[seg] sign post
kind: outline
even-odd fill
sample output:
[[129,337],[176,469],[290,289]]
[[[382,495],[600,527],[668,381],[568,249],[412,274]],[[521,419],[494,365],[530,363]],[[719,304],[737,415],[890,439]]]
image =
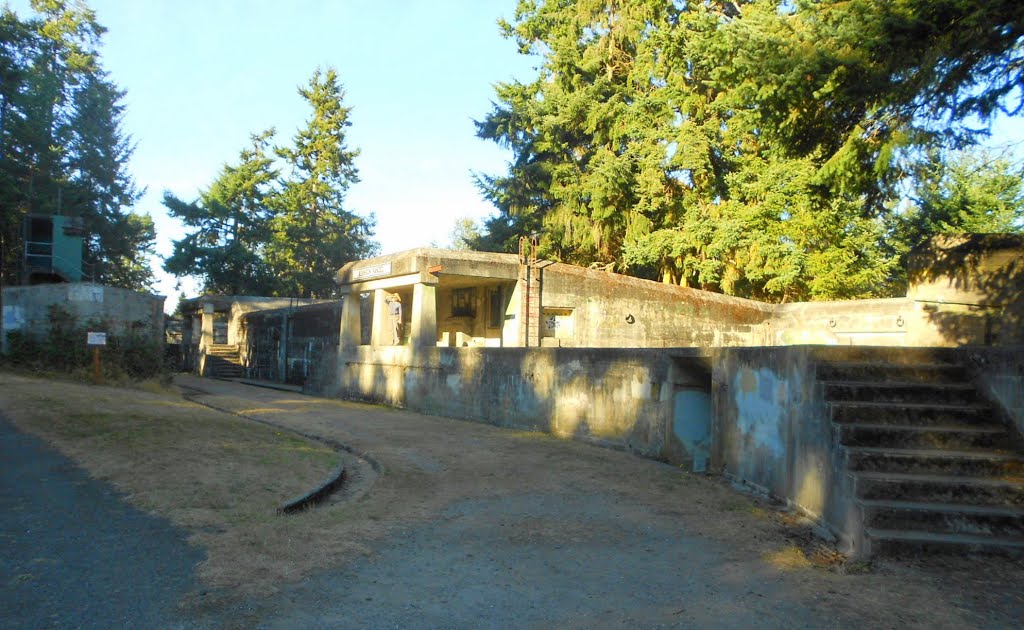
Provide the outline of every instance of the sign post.
[[101,384],[100,347],[106,345],[106,332],[87,332],[87,345],[93,348],[94,352],[94,384]]

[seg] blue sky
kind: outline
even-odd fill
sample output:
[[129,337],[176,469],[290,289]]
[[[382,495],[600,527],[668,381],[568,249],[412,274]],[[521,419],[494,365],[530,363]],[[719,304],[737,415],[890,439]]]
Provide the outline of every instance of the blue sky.
[[[489,111],[494,83],[531,75],[535,61],[518,54],[515,43],[501,37],[496,20],[512,16],[516,0],[294,0],[88,0],[107,30],[101,51],[104,66],[127,95],[124,127],[138,145],[130,169],[147,194],[135,210],[152,215],[158,230],[158,253],[170,254],[171,241],[184,235],[180,226],[167,217],[160,202],[164,189],[190,200],[213,179],[222,164],[234,161],[252,133],[276,126],[278,144],[287,144],[310,112],[296,91],[318,67],[335,66],[346,91],[345,103],[353,108],[348,144],[362,151],[357,160],[361,181],[349,191],[348,210],[376,215],[376,237],[385,252],[445,242],[458,217],[482,218],[493,211],[473,186],[471,171],[499,172],[509,156],[493,144],[475,138],[473,122]],[[176,303],[175,279],[162,273],[162,261],[156,259],[157,292],[167,296],[168,310]],[[8,2],[19,15],[29,16],[29,0]],[[195,284],[185,281],[181,288],[187,295],[195,295]]]

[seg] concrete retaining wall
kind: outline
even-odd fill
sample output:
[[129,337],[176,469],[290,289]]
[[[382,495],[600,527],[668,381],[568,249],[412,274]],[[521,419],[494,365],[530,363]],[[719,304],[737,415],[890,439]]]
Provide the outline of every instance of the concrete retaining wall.
[[9,287],[3,288],[2,298],[3,310],[2,337],[5,348],[7,332],[18,331],[30,333],[46,334],[50,327],[49,306],[58,306],[75,316],[77,320],[83,324],[95,322],[100,330],[116,334],[139,334],[150,335],[157,341],[164,341],[164,296],[136,292],[130,290],[89,283],[61,283],[55,284]]
[[1024,440],[1024,345],[998,348],[971,348],[966,351],[975,374],[975,381],[989,397],[1000,405],[1010,421],[1015,425],[1018,431],[1018,437]]
[[256,311],[250,310],[237,315],[238,325],[232,327],[248,377],[257,379],[305,385],[322,364],[332,364],[336,361],[341,311],[341,301],[336,301],[291,308]]
[[754,301],[562,264],[554,264],[543,269],[542,307],[547,312],[571,313],[573,334],[557,340],[562,347],[643,347],[656,348],[741,346],[763,344],[764,322],[771,318],[775,306]]
[[762,493],[788,501],[837,536],[845,549],[855,551],[863,544],[861,519],[854,502],[853,478],[847,471],[826,409],[822,390],[815,380],[817,354],[824,350],[800,346],[772,348],[723,349],[717,355],[713,371],[711,468]]
[[315,388],[327,395],[386,403],[425,413],[485,422],[499,426],[535,430],[630,451],[645,456],[690,466],[702,457],[692,436],[701,434],[700,425],[710,426],[710,409],[676,400],[681,392],[707,392],[710,388],[710,372],[706,359],[698,351],[493,348],[451,348],[369,347],[360,347],[340,357],[336,374],[318,373]]

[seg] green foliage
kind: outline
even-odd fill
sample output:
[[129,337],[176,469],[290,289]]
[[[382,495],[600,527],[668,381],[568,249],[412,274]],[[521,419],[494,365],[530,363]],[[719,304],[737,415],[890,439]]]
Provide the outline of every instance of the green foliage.
[[477,126],[478,135],[513,151],[506,174],[476,176],[477,186],[498,209],[475,246],[509,252],[520,235],[539,231],[543,256],[577,264],[610,263],[618,270],[690,286],[776,301],[883,296],[897,291],[900,255],[908,246],[897,201],[921,159],[931,148],[974,141],[979,136],[967,123],[988,120],[999,109],[1020,109],[1024,74],[1024,5],[1006,0],[870,0],[661,2],[654,0],[576,1],[522,0],[512,21],[501,24],[506,36],[517,40],[521,51],[540,59],[534,81],[498,84],[494,108]]
[[1014,164],[1006,158],[985,151],[971,152],[958,151],[948,155],[933,154],[932,160],[924,163],[918,176],[911,196],[914,206],[908,217],[909,224],[916,228],[913,246],[934,234],[945,233],[1018,233],[1024,231],[1024,164]]
[[[359,179],[354,161],[359,152],[347,149],[346,140],[350,109],[343,106],[343,91],[334,70],[318,71],[299,93],[312,109],[311,117],[293,139],[294,146],[270,149],[273,129],[253,137],[252,147],[241,152],[238,164],[224,167],[209,188],[195,202],[185,202],[166,192],[163,204],[192,231],[174,244],[174,253],[165,261],[165,270],[177,276],[196,275],[203,279],[204,290],[211,293],[329,297],[334,293],[333,273],[347,262],[373,255],[377,248],[371,239],[374,219],[361,217],[343,208],[347,189]],[[273,155],[281,159],[289,175],[280,180]]]
[[83,5],[57,0],[34,0],[32,6],[37,15],[23,20],[8,8],[0,9],[0,212],[0,274],[5,282],[16,282],[22,254],[22,226],[26,214],[58,214],[82,218],[86,234],[83,270],[94,281],[135,289],[146,289],[153,280],[148,264],[155,237],[151,218],[129,212],[141,195],[126,169],[134,147],[122,130],[124,92],[118,89],[100,65],[98,52],[104,28],[98,24],[94,13]]
[[197,275],[203,279],[204,291],[240,295],[273,295],[277,289],[277,280],[271,268],[263,259],[267,243],[271,236],[270,221],[274,214],[268,205],[276,173],[268,150],[274,131],[269,130],[252,137],[252,147],[241,151],[237,165],[225,165],[210,187],[195,202],[187,203],[165,191],[163,202],[170,215],[178,218],[192,231],[184,238],[174,242],[174,249],[163,265],[166,271],[178,276]]
[[335,292],[334,273],[347,262],[372,255],[377,250],[372,240],[373,218],[366,219],[344,209],[344,200],[349,187],[358,181],[358,172],[354,163],[359,151],[347,149],[346,138],[350,109],[342,105],[344,93],[333,68],[314,73],[307,86],[298,92],[313,110],[307,125],[293,137],[294,148],[278,148],[278,154],[290,169],[290,176],[284,180],[278,199],[280,211],[273,221],[273,237],[268,246],[268,257],[280,276],[286,293],[303,297],[329,297]]
[[449,248],[455,250],[468,250],[475,249],[475,245],[480,241],[482,236],[480,226],[476,221],[468,217],[463,217],[456,220],[449,235]]
[[[49,326],[43,335],[34,335],[20,331],[7,332],[8,352],[5,359],[12,365],[39,371],[52,371],[68,373],[83,373],[92,367],[94,350],[86,345],[87,332],[109,330],[109,325],[102,321],[92,321],[82,324],[69,312],[58,306],[51,306],[48,310]],[[142,380],[163,375],[167,370],[164,359],[164,343],[141,331],[146,324],[141,321],[134,332],[107,335],[107,345],[100,349],[103,372],[106,378],[118,378],[125,377],[136,380]]]

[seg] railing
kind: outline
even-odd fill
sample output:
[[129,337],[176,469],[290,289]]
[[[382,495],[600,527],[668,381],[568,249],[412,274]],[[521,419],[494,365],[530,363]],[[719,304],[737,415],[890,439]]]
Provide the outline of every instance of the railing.
[[78,272],[79,280],[91,282],[95,280],[95,266],[80,261],[77,265],[71,261],[53,254],[53,243],[48,241],[40,242],[26,241],[25,246],[25,254],[26,264],[30,271],[58,274],[65,276]]

